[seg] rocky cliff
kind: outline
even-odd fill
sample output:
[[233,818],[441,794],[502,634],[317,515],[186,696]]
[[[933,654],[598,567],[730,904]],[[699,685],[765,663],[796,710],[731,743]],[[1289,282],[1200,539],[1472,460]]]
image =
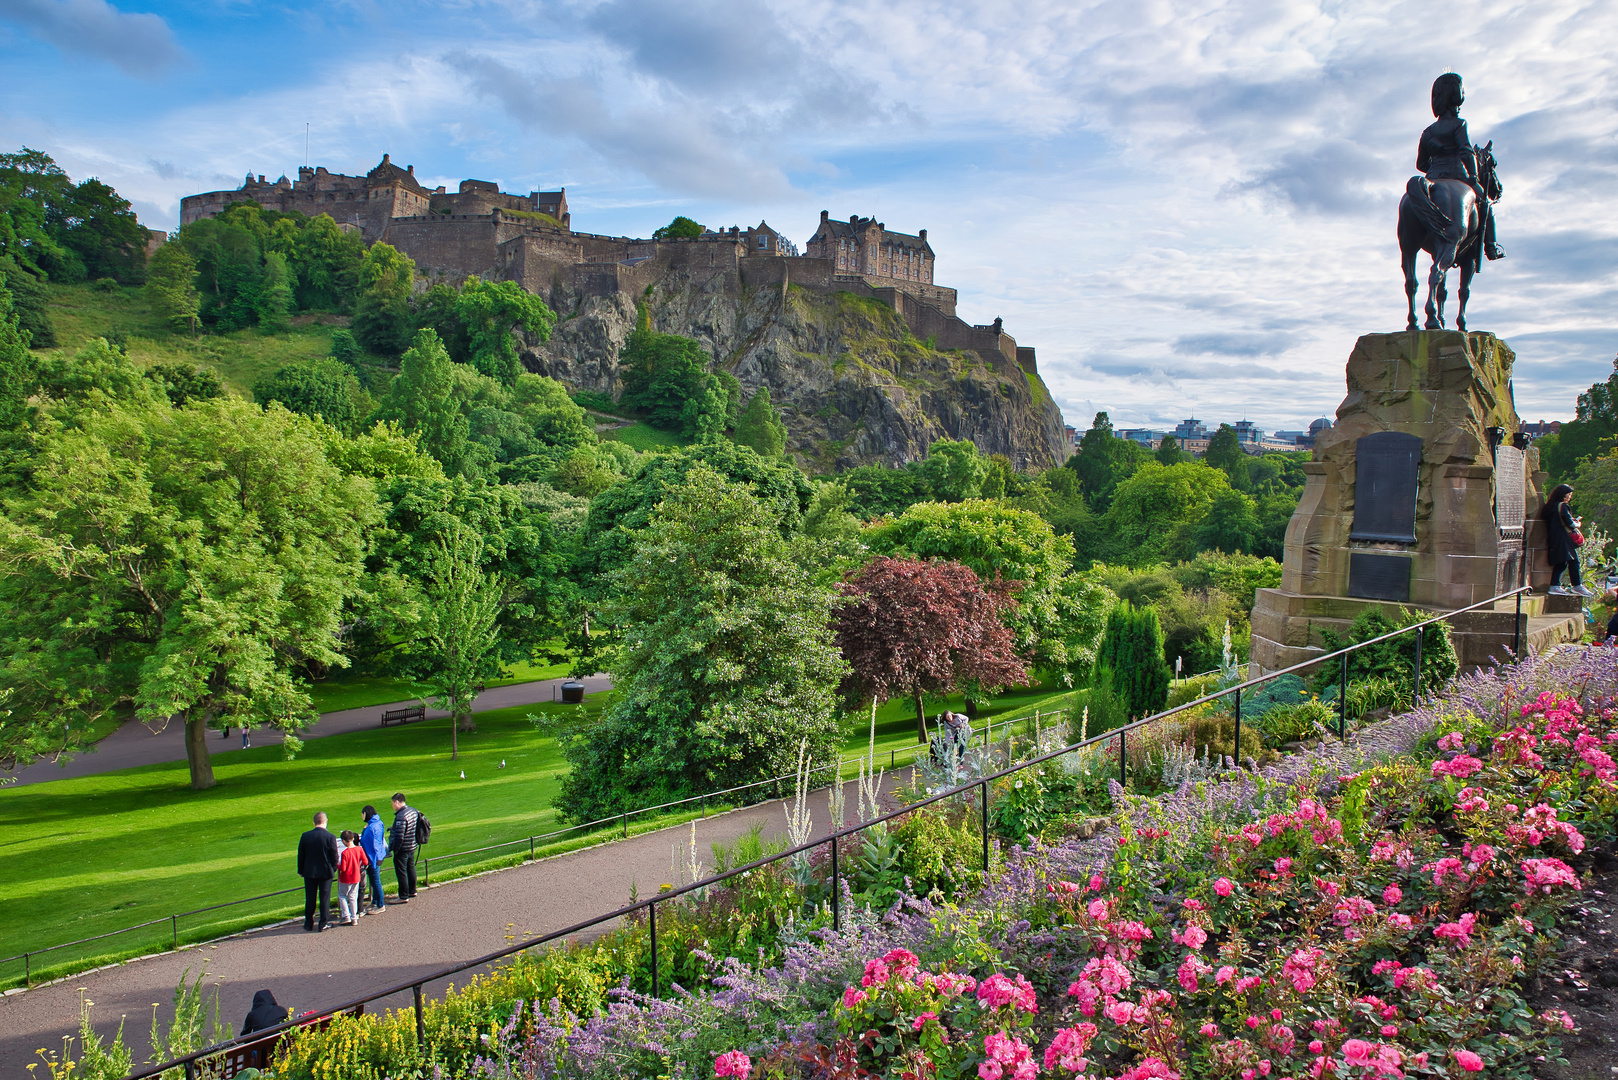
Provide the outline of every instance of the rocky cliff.
[[695,338],[714,356],[714,367],[734,373],[747,393],[766,385],[788,431],[788,450],[808,471],[831,472],[869,463],[900,465],[923,458],[937,439],[971,439],[983,452],[1004,454],[1018,467],[1029,471],[1065,461],[1063,418],[1039,376],[998,350],[941,349],[915,336],[903,315],[880,300],[848,292],[822,291],[784,282],[748,287],[745,273],[713,275],[659,267],[641,291],[581,292],[558,278],[545,296],[559,317],[550,341],[534,344],[523,356],[528,367],[577,389],[619,394],[618,353],[635,326],[637,302],[647,306],[655,330]]

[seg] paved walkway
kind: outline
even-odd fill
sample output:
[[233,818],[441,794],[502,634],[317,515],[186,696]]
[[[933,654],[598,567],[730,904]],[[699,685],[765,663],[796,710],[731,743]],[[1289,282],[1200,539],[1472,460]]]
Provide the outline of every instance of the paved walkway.
[[[423,890],[412,903],[321,934],[306,934],[296,922],[125,964],[0,997],[0,1077],[20,1077],[41,1047],[61,1048],[62,1035],[77,1033],[80,988],[94,1005],[95,1028],[108,1039],[125,1017],[125,1037],[140,1061],[151,1053],[147,1039],[155,1002],[167,1023],[175,985],[188,969],[193,977],[206,960],[210,986],[218,985],[222,1020],[237,1031],[257,989],[271,989],[279,1002],[299,1012],[331,1007],[375,989],[491,952],[527,935],[541,935],[629,903],[632,887],[644,898],[671,878],[671,847],[683,864],[692,831],[687,824]],[[729,844],[759,822],[768,838],[786,834],[783,803],[774,801],[696,822],[698,856],[712,868],[712,843]],[[814,836],[828,832],[827,791],[812,798]],[[367,1007],[369,1011],[409,1005],[409,992]],[[853,782],[845,785],[848,813],[858,805]],[[895,775],[884,784],[885,794],[909,778]],[[464,985],[471,972],[445,980]],[[445,986],[440,982],[427,987],[436,996]]]
[[[171,723],[156,734],[140,721],[129,720],[94,746],[63,764],[42,760],[15,772],[0,774],[0,788],[104,773],[137,766],[186,760],[183,723]],[[558,696],[562,678],[490,688],[474,699],[473,712],[479,712],[549,701]],[[376,727],[384,710],[425,703],[420,699],[326,713],[299,737],[305,740]],[[208,750],[213,757],[242,749],[238,730],[227,737],[211,733]],[[611,689],[610,677],[600,673],[583,679],[587,694]],[[275,729],[258,729],[251,735],[256,745],[278,745],[283,739]],[[448,716],[445,711],[428,709],[428,718]]]

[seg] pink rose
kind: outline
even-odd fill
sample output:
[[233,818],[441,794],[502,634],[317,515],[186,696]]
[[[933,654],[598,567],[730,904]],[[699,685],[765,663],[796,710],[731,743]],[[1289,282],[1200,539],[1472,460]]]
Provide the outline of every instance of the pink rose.
[[1200,1033],[1205,1036],[1211,1038],[1219,1036],[1219,1029],[1217,1025],[1211,1022],[1203,1024],[1200,1029]]
[[1482,1070],[1484,1065],[1480,1056],[1469,1050],[1461,1049],[1453,1052],[1453,1056],[1457,1064],[1463,1069],[1470,1072],[1477,1072]]
[[719,1077],[733,1077],[737,1080],[747,1080],[751,1070],[751,1062],[749,1057],[740,1051],[730,1051],[720,1055],[716,1060],[714,1067],[714,1076]]
[[1225,877],[1219,877],[1214,884],[1214,891],[1221,897],[1229,897],[1234,889],[1234,885],[1232,881]]
[[1403,897],[1402,891],[1397,884],[1389,884],[1384,890],[1382,895],[1385,903],[1389,906],[1396,906],[1402,901]]
[[937,1014],[930,1011],[919,1014],[913,1022],[913,1031],[920,1032],[929,1020],[937,1019]]
[[867,994],[862,990],[853,987],[849,987],[845,989],[843,997],[843,1007],[850,1009],[867,999]]
[[1341,1049],[1345,1060],[1348,1064],[1361,1067],[1368,1066],[1372,1059],[1372,1045],[1360,1039],[1350,1039],[1344,1042]]

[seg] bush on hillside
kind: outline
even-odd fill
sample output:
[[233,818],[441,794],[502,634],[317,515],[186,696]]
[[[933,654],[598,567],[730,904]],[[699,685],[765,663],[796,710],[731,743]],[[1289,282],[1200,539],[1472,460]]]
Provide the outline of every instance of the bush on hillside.
[[1156,610],[1149,607],[1137,608],[1127,602],[1121,602],[1108,613],[1096,661],[1111,670],[1111,683],[1131,717],[1138,718],[1160,711],[1166,702],[1172,673],[1164,658],[1163,635]]

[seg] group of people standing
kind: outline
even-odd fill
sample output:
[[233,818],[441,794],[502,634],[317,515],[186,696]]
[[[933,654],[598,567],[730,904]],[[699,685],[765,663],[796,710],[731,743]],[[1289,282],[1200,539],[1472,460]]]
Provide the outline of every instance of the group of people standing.
[[345,830],[336,835],[327,829],[328,816],[322,811],[313,816],[313,827],[299,838],[297,871],[305,883],[304,931],[321,932],[327,930],[333,882],[338,886],[339,921],[334,925],[355,925],[363,913],[381,913],[388,907],[381,876],[381,861],[391,856],[398,887],[395,903],[408,903],[416,894],[416,856],[430,829],[425,817],[409,805],[403,793],[395,793],[391,798],[394,815],[389,829],[372,805],[362,808],[363,825],[360,831]]

